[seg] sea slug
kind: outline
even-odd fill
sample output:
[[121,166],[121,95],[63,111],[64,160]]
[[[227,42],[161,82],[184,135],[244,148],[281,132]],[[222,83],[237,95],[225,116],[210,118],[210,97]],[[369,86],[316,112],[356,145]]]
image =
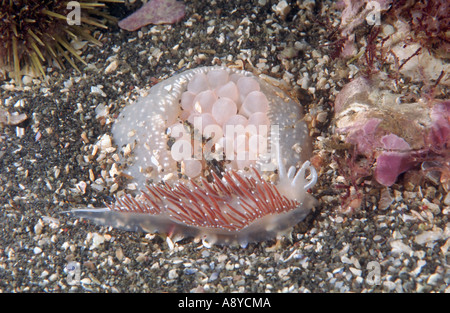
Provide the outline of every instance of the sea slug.
[[199,67],[185,71],[161,82],[151,88],[149,94],[123,109],[112,128],[114,141],[123,150],[124,173],[131,177],[140,194],[116,197],[116,202],[101,209],[76,209],[71,212],[77,217],[87,218],[101,225],[107,225],[126,230],[164,233],[200,237],[210,243],[245,245],[250,242],[270,239],[286,233],[309,213],[316,201],[307,191],[316,183],[317,173],[307,160],[311,153],[311,141],[300,105],[279,88],[249,72],[225,67]]

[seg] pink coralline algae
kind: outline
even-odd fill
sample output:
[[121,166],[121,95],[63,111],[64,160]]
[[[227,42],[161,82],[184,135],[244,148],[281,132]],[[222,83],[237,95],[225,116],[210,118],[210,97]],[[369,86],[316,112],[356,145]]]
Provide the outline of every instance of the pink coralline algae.
[[172,0],[151,0],[145,4],[138,10],[126,18],[118,22],[120,28],[130,31],[134,31],[139,29],[144,26],[151,24],[172,24],[181,20],[185,15],[185,6],[183,2]]
[[335,102],[336,122],[336,132],[343,135],[345,142],[354,145],[356,153],[374,161],[373,175],[376,181],[382,185],[389,186],[395,183],[399,175],[425,162],[437,160],[442,168],[448,166],[449,160],[450,132],[450,101],[420,99],[413,103],[400,103],[401,96],[386,90],[375,89],[376,81],[360,77],[347,84],[338,95]]

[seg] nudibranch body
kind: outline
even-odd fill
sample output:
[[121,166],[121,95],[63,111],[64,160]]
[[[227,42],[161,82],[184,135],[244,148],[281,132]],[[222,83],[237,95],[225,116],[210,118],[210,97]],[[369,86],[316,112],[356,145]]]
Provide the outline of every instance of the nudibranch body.
[[307,160],[311,152],[311,140],[299,105],[280,89],[249,72],[225,67],[202,67],[183,72],[159,83],[151,88],[149,94],[123,109],[112,128],[113,137],[117,145],[122,149],[125,166],[124,173],[131,177],[140,194],[117,197],[116,202],[102,209],[80,209],[71,211],[78,217],[87,218],[101,225],[107,225],[127,230],[165,233],[201,237],[211,243],[226,244],[238,243],[244,246],[249,242],[265,240],[285,233],[305,217],[314,205],[316,200],[306,191],[315,185],[317,177],[316,171]]

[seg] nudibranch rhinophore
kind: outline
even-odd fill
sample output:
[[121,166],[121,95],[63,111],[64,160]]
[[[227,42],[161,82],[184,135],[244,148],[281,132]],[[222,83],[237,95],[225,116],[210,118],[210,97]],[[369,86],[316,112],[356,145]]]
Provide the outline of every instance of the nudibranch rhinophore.
[[113,140],[122,149],[125,168],[123,172],[130,177],[141,194],[117,197],[115,203],[101,209],[77,209],[72,211],[75,216],[90,219],[96,223],[127,230],[165,233],[176,235],[200,237],[210,243],[225,244],[237,243],[244,247],[247,243],[269,239],[286,233],[309,213],[316,201],[307,191],[316,183],[317,173],[307,160],[310,156],[312,144],[300,105],[279,88],[250,72],[226,67],[213,66],[192,69],[173,76],[157,84],[150,89],[149,94],[123,109],[112,127]]

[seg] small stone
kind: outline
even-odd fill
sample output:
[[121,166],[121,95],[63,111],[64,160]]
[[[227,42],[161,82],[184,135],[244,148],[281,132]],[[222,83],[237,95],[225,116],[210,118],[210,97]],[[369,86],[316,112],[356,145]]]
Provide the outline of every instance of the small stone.
[[328,114],[328,113],[323,111],[323,112],[318,113],[316,118],[318,122],[322,123],[326,122]]
[[303,74],[302,78],[297,81],[297,84],[302,87],[300,88],[307,90],[310,84],[310,78],[308,73],[304,73],[306,74]]
[[92,236],[92,244],[90,248],[90,250],[96,249],[97,248],[106,241],[103,235],[97,233],[93,233]]
[[[140,263],[144,262],[148,259],[147,258],[146,254],[142,253],[139,253],[137,257],[136,256],[136,261]],[[152,269],[155,265],[158,269],[159,268],[159,264],[158,263],[154,263],[152,266]]]
[[318,90],[323,89],[324,89],[326,82],[327,84],[327,79],[324,77],[322,77],[317,81],[316,86],[316,87]]
[[400,240],[395,240],[390,243],[390,244],[392,248],[392,253],[395,254],[400,254],[404,253],[408,255],[409,255],[413,253],[413,251],[409,246],[405,244]]
[[219,273],[217,272],[213,272],[209,278],[208,282],[212,282],[214,281],[219,277]]
[[198,269],[194,268],[186,268],[183,270],[184,274],[188,275],[192,275],[198,272]]
[[380,241],[383,237],[379,235],[375,235],[373,238],[374,241],[377,242],[375,241]]
[[59,275],[55,273],[51,275],[50,275],[48,279],[52,282],[57,280],[58,276]]
[[96,85],[98,86],[91,86],[91,94],[98,94],[102,96],[102,97],[106,97],[106,93],[104,93],[102,89],[104,87],[100,85]]
[[427,281],[427,284],[432,285],[436,285],[441,279],[441,275],[437,273],[433,273],[435,274],[430,275]]
[[289,12],[291,11],[291,8],[287,2],[288,1],[282,0],[284,1],[280,1],[276,6],[274,5],[272,10],[284,20]]
[[385,187],[387,188],[382,189],[380,193],[380,199],[378,204],[378,208],[382,210],[384,210],[388,209],[391,204],[393,203],[394,199],[390,194],[389,189],[389,188]]
[[118,65],[118,61],[116,60],[112,61],[105,69],[105,74],[109,74],[113,72],[117,69]]
[[228,257],[226,254],[220,254],[217,259],[218,262],[221,263],[225,261]]
[[96,144],[101,150],[102,151],[107,149],[111,147],[112,145],[112,141],[110,136],[106,134],[104,134]]
[[390,281],[385,281],[384,283],[383,281],[383,286],[389,291],[391,291],[395,289],[396,288],[396,284],[394,282]]
[[349,268],[349,269],[355,277],[360,277],[362,274],[362,270],[352,267]]
[[445,197],[443,201],[444,205],[449,206],[450,206],[450,192],[448,192]]
[[42,228],[43,230],[44,225],[41,219],[40,218],[38,222],[34,227],[34,231],[36,235],[38,235],[42,233]]
[[84,278],[80,280],[81,284],[86,285],[91,284],[91,279],[87,278]]
[[1,124],[12,125],[16,125],[24,121],[28,118],[26,114],[19,114],[16,112],[12,113],[12,114],[7,111],[0,108],[0,126]]
[[22,79],[22,83],[25,85],[27,85],[31,83],[33,79],[31,79],[33,78],[27,75],[24,75]]
[[177,269],[173,269],[169,271],[168,276],[169,279],[174,279],[178,277],[179,276],[177,272]]
[[124,255],[123,250],[119,247],[116,251],[115,256],[116,254],[116,258],[120,261],[122,261],[124,257]]
[[417,264],[416,268],[410,273],[413,274],[414,276],[418,276],[420,273],[422,269],[426,264],[427,262],[424,260],[419,260],[418,259]]
[[418,244],[422,245],[424,244],[433,242],[437,240],[442,239],[443,232],[441,228],[436,227],[435,229],[429,231],[425,231],[415,237],[415,242]]
[[82,194],[85,194],[87,186],[86,182],[82,181],[81,181],[74,186],[78,189],[77,190]]

